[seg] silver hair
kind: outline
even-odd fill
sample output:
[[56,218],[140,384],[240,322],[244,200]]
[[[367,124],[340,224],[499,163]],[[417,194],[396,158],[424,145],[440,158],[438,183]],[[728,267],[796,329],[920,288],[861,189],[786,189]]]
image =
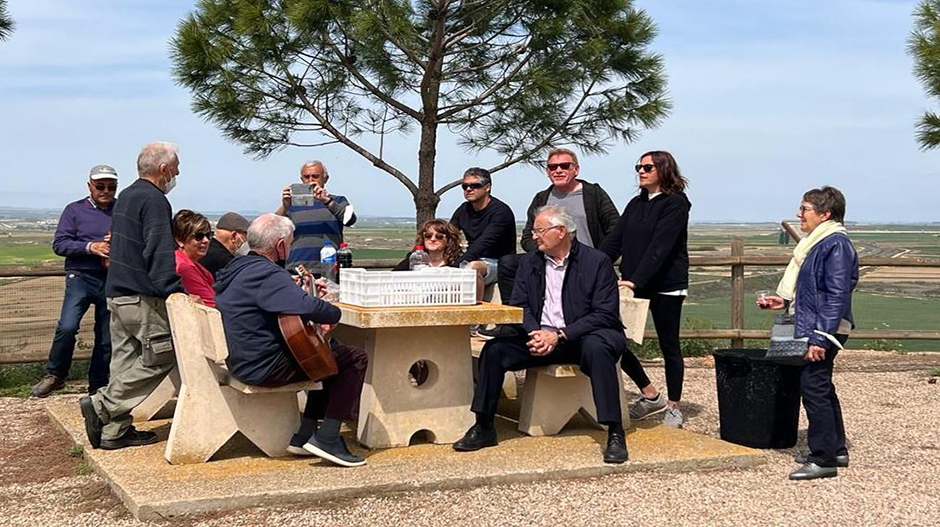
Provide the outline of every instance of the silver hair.
[[137,161],[137,168],[139,176],[146,176],[154,174],[159,170],[160,165],[164,164],[168,165],[178,158],[178,148],[176,144],[165,142],[153,142],[144,146],[138,156]]
[[295,226],[289,218],[271,213],[267,213],[255,218],[251,223],[248,229],[247,238],[247,242],[251,250],[265,252],[274,248],[278,240],[289,237],[294,231]]
[[572,217],[565,207],[558,205],[545,205],[537,209],[535,216],[537,217],[543,214],[547,214],[547,218],[551,225],[559,225],[564,226],[566,230],[570,233],[576,232],[577,227]]
[[309,166],[310,167],[320,166],[323,170],[324,175],[329,178],[329,173],[327,168],[323,162],[318,160],[312,160],[304,163],[301,167],[301,174],[303,169]]

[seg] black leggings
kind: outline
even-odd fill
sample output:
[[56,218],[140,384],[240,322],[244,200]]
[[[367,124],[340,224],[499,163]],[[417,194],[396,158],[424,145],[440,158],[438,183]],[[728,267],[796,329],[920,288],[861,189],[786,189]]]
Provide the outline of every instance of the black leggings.
[[[685,296],[654,294],[650,299],[650,309],[658,337],[659,345],[664,358],[668,399],[675,402],[681,401],[684,372],[684,364],[680,346],[679,333],[681,322],[681,309]],[[624,353],[621,360],[621,367],[628,375],[638,388],[642,389],[650,385],[651,383],[638,359],[631,353]]]

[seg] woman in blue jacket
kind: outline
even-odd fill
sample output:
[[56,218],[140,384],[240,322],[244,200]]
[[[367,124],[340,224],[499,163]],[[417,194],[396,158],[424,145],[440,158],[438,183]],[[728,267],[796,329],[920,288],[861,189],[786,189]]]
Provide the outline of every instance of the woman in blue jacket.
[[826,186],[805,192],[798,214],[801,229],[806,235],[795,247],[792,258],[777,288],[777,296],[769,296],[758,300],[758,307],[765,309],[788,309],[794,316],[794,338],[808,338],[807,349],[801,377],[801,394],[808,421],[808,453],[799,453],[794,460],[803,465],[788,476],[792,480],[804,480],[837,476],[837,467],[847,467],[849,461],[841,408],[832,380],[834,358],[843,347],[854,324],[851,308],[851,297],[859,276],[858,257],[843,225],[845,210],[845,198],[839,190]]
[[639,420],[665,411],[664,425],[682,427],[684,419],[678,405],[681,397],[684,374],[684,365],[679,338],[682,304],[688,293],[688,224],[691,205],[684,192],[688,182],[681,174],[673,156],[666,151],[651,151],[642,155],[636,169],[640,193],[629,202],[615,228],[605,239],[600,249],[613,261],[620,257],[621,284],[631,289],[636,297],[650,299],[650,308],[665,363],[668,402],[650,381],[640,363],[632,353],[623,354],[621,366],[641,391],[641,396],[630,408],[630,419]]

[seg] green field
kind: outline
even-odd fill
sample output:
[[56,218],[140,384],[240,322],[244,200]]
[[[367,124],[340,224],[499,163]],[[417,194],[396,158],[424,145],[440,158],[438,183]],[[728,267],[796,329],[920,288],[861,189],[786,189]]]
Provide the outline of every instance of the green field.
[[7,246],[0,245],[0,265],[14,265],[18,266],[29,265],[38,265],[51,262],[61,261],[62,258],[54,254],[50,243],[40,245],[27,244],[5,245]]

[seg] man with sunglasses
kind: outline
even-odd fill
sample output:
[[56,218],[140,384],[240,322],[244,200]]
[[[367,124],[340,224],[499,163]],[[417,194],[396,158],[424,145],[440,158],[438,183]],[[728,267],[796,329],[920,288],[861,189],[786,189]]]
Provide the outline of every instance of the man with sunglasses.
[[118,182],[117,170],[107,165],[97,165],[91,169],[87,183],[89,195],[66,206],[60,217],[53,243],[53,250],[57,255],[65,257],[66,285],[60,318],[57,325],[46,368],[47,373],[31,390],[32,396],[42,398],[63,387],[70,369],[80,322],[91,305],[95,306],[94,344],[89,372],[88,392],[92,394],[108,383],[111,344],[109,328],[109,312],[106,304],[105,287],[107,272],[106,262],[110,251],[111,218]]
[[[579,179],[580,168],[576,152],[565,148],[553,148],[548,153],[546,170],[551,186],[535,195],[527,211],[527,221],[522,233],[521,244],[523,250],[527,253],[536,252],[537,246],[532,237],[533,228],[536,212],[539,208],[548,205],[557,205],[565,207],[569,212],[578,228],[578,241],[587,246],[597,248],[614,228],[621,216],[609,195],[597,184]],[[513,253],[499,259],[498,268],[499,272],[498,283],[501,298],[504,302],[510,298],[517,269],[519,255]],[[484,331],[483,336],[496,336],[500,334],[500,327],[495,330]]]
[[450,223],[462,231],[468,245],[459,263],[466,262],[468,267],[476,270],[483,280],[484,286],[496,282],[498,260],[503,256],[516,253],[516,234],[515,217],[510,207],[500,200],[491,195],[492,184],[489,170],[473,166],[465,171],[461,185],[466,201],[459,206],[453,214]]
[[204,267],[216,278],[219,270],[223,268],[237,255],[244,255],[248,254],[247,233],[249,222],[246,218],[234,212],[227,212],[221,216],[216,225],[215,233],[210,242],[207,254],[200,260],[200,264]]

